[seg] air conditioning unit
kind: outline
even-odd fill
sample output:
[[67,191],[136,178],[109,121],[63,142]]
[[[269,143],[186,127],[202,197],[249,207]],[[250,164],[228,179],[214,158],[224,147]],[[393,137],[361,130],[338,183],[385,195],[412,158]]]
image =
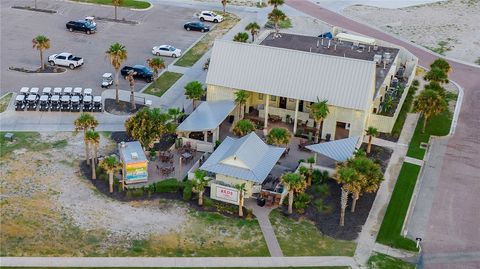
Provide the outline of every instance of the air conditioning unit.
[[345,129],[348,130],[350,130],[350,123],[346,123]]

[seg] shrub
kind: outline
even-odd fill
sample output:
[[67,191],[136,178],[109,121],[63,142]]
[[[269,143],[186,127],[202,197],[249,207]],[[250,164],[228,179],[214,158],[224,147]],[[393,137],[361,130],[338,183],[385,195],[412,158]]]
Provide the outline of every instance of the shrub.
[[173,178],[169,178],[171,179],[165,179],[165,180],[154,183],[155,192],[159,193],[170,192],[175,192],[179,191],[182,186],[182,183],[177,181],[177,179]]
[[183,194],[183,200],[188,201],[192,199],[192,182],[190,181],[186,181],[184,185]]
[[138,198],[142,197],[144,193],[144,192],[143,188],[136,188],[131,190],[132,194],[133,197]]
[[315,185],[314,188],[314,192],[320,194],[322,196],[327,196],[329,193],[330,192],[329,187],[327,184],[321,184],[319,185]]
[[[214,202],[214,204],[218,212],[222,213],[235,214],[237,213],[238,207],[234,205],[226,203],[220,202]],[[213,202],[212,199],[211,201]]]
[[206,207],[210,207],[214,206],[214,201],[208,197],[204,196],[203,199],[203,206]]
[[249,208],[247,209],[246,218],[250,220],[254,218],[253,211],[253,209]]
[[293,205],[295,209],[297,209],[299,213],[303,214],[305,211],[305,209],[310,202],[311,201],[311,197],[308,194],[304,193],[300,193],[295,196]]
[[321,213],[327,213],[331,212],[332,208],[330,205],[324,203],[323,199],[318,199],[313,202],[315,203],[313,203],[317,211]]
[[328,181],[329,175],[327,171],[323,171],[316,169],[315,169],[312,174],[312,181],[314,185],[323,184],[327,179]]
[[419,82],[416,78],[414,81],[413,79],[412,86],[417,87],[418,87],[420,83]]

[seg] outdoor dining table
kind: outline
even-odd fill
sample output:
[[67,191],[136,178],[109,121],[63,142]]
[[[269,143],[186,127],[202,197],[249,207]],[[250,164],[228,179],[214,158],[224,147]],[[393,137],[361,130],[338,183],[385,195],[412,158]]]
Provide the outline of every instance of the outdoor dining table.
[[185,152],[180,155],[184,158],[184,159],[188,161],[189,160],[192,158],[192,154],[189,153],[189,152]]

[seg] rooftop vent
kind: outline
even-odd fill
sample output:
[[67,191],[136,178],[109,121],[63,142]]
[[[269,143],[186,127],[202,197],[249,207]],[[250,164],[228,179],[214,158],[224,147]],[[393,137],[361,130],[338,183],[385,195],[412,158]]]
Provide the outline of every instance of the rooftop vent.
[[138,159],[138,155],[137,152],[132,152],[131,154],[131,158],[135,160]]
[[126,147],[126,145],[124,141],[123,140],[120,144],[121,147],[124,148]]

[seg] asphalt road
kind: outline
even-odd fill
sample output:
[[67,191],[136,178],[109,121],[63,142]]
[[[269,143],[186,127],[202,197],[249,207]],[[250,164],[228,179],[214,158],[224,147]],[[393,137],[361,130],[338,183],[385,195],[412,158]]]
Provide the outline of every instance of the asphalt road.
[[[449,138],[433,202],[431,211],[425,213],[429,215],[426,230],[426,235],[422,242],[425,257],[432,257],[425,260],[424,267],[429,268],[480,268],[480,262],[478,258],[452,260],[445,257],[459,256],[476,257],[469,254],[480,252],[480,215],[477,210],[480,203],[480,107],[480,69],[453,61],[449,61],[453,69],[449,77],[464,88],[464,98],[459,117],[455,134]],[[339,26],[359,33],[390,42],[404,47],[417,56],[421,66],[427,67],[438,57],[409,43],[323,8],[309,1],[287,0],[286,4],[307,14],[333,25]],[[431,158],[442,158],[442,156],[431,156]]]
[[[146,64],[146,59],[153,57],[151,50],[154,45],[169,44],[176,46],[184,51],[202,35],[200,32],[188,32],[183,29],[183,23],[194,19],[195,9],[161,4],[157,4],[147,11],[138,11],[122,8],[118,8],[118,17],[140,22],[136,25],[101,21],[97,21],[98,32],[90,35],[78,32],[71,33],[66,30],[65,23],[70,20],[82,19],[86,16],[113,17],[113,7],[106,7],[95,5],[79,4],[66,1],[38,1],[38,8],[58,10],[57,14],[51,14],[10,8],[14,5],[22,6],[32,5],[33,1],[6,0],[0,2],[1,31],[0,78],[0,94],[10,91],[17,91],[22,87],[89,87],[94,89],[94,94],[99,94],[100,88],[101,74],[114,71],[105,55],[106,51],[112,43],[119,42],[125,45],[128,53],[127,65]],[[29,74],[8,70],[10,66],[34,69],[40,66],[39,51],[32,49],[31,39],[40,34],[45,35],[51,40],[51,48],[45,52],[45,58],[54,53],[69,52],[84,58],[85,63],[82,67],[59,74]],[[125,80],[120,77],[120,89],[129,89]],[[137,79],[136,90],[140,90],[146,83]],[[168,57],[163,57],[167,65],[174,60]]]

